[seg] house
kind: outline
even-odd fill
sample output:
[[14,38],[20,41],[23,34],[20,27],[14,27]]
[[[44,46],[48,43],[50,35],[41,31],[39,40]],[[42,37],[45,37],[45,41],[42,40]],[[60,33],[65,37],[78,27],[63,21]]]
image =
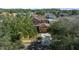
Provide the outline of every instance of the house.
[[69,16],[69,14],[65,13],[61,13],[58,15],[62,17],[65,16]]
[[48,27],[51,26],[47,23],[41,23],[39,27],[40,32],[42,33],[43,32],[44,33],[48,31]]
[[2,15],[6,16],[8,14],[6,12],[2,12]]
[[0,15],[1,16],[14,16],[14,17],[18,14],[16,13],[12,13],[6,12],[2,12]]
[[38,32],[47,32],[49,26],[49,22],[48,21],[45,17],[45,16],[38,15],[34,13],[32,14],[34,26],[36,27]]
[[50,23],[57,21],[56,19],[55,21],[56,17],[55,15],[50,13],[46,13],[45,16],[49,22]]
[[14,17],[18,14],[16,13],[12,13],[12,17],[13,15]]

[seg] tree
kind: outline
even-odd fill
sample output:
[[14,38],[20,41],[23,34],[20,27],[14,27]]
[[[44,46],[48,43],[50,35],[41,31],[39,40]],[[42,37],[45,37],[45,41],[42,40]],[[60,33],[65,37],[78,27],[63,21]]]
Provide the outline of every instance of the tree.
[[0,29],[1,30],[0,33],[3,33],[0,38],[0,49],[7,49],[5,50],[11,49],[9,50],[14,49],[21,49],[22,45],[20,39],[21,39],[21,35],[24,36],[28,37],[26,36],[32,37],[36,35],[37,33],[37,32],[34,26],[33,25],[32,21],[32,17],[31,17],[28,15],[25,16],[19,15],[15,17],[11,16],[3,16],[2,20],[3,18],[3,22],[0,24],[2,25]]
[[50,34],[51,33],[53,40],[52,39],[51,49],[79,49],[78,47],[79,45],[79,41],[78,43],[79,39],[78,33],[79,31],[79,23],[77,22],[79,22],[76,18],[76,22],[74,19],[72,22],[71,18],[63,18],[63,20],[61,20],[51,25],[51,26],[49,30]]

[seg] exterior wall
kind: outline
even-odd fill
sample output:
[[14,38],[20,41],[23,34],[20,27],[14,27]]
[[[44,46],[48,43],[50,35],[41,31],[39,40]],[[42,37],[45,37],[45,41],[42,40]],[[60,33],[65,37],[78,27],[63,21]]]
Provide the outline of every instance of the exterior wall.
[[39,26],[39,30],[40,32],[44,32],[44,33],[48,31],[48,27],[44,25],[40,25],[42,26]]

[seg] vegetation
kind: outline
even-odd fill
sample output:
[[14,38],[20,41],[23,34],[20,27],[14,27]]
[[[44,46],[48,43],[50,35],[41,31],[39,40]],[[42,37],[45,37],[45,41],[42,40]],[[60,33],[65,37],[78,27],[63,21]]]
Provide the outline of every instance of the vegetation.
[[2,33],[0,36],[0,49],[21,49],[22,45],[20,41],[21,37],[23,36],[28,37],[26,36],[32,37],[36,35],[37,33],[37,32],[34,26],[33,25],[32,21],[32,17],[31,17],[28,15],[25,16],[21,15],[17,15],[16,17],[10,16],[9,16],[5,15],[7,16],[2,16],[1,20],[3,20],[0,24],[1,24],[0,27],[0,33]]
[[0,9],[0,13],[4,12],[13,13],[25,13],[30,12],[28,11],[34,12],[38,14],[43,15],[46,13],[52,13],[56,15],[57,16],[62,13],[66,13],[71,15],[72,14],[79,14],[79,10],[74,10],[76,9],[71,10],[67,10],[55,9],[37,9],[33,10],[29,9]]
[[57,16],[58,18],[62,12],[63,15],[64,14],[72,15],[76,15],[79,14],[79,10],[67,10],[55,9],[35,9],[37,10],[32,10],[32,12],[34,12],[38,14],[43,15],[46,13],[51,13]]
[[[52,40],[52,44],[50,45],[51,49],[66,49],[64,50],[69,49],[79,49],[79,22],[78,24],[79,20],[75,17],[71,18],[73,17],[64,17],[66,18],[61,19],[63,18],[60,18],[61,20],[51,25],[50,29],[49,30],[50,34],[51,33],[53,39]],[[76,19],[73,19],[74,18]]]
[[[0,9],[0,45],[0,49],[8,49],[6,50],[10,49],[8,50],[13,49],[21,49],[22,47],[22,45],[20,39],[23,37],[27,37],[32,38],[37,35],[37,31],[35,27],[34,26],[33,21],[32,23],[32,18],[31,16],[32,12],[37,14],[40,15],[44,16],[46,12],[47,13],[50,13],[56,15],[58,17],[62,15],[60,14],[68,14],[68,16],[67,17],[63,17],[57,18],[60,20],[57,22],[53,23],[49,29],[50,34],[51,34],[53,39],[52,40],[52,44],[50,45],[50,49],[79,49],[79,41],[78,43],[79,39],[79,33],[78,35],[79,29],[79,18],[78,13],[79,15],[79,10],[69,10],[53,9],[37,9],[33,10],[29,9]],[[16,16],[8,15],[9,14],[11,14],[11,13],[15,13],[17,14]],[[3,12],[9,13],[8,14],[6,15],[1,15]],[[71,16],[73,15],[76,17]],[[39,37],[38,39],[40,39]]]

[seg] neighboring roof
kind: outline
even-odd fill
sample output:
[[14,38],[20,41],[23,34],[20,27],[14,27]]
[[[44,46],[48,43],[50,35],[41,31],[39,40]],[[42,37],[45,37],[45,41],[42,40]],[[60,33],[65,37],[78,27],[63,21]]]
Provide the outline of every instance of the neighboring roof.
[[59,16],[69,16],[69,14],[65,13],[60,13]]
[[38,20],[47,20],[45,16],[38,15],[34,13],[33,12],[32,17]]
[[41,23],[34,26],[46,27],[48,27],[51,26],[47,23]]
[[47,13],[44,15],[48,18],[52,18],[52,19],[57,17],[53,14],[51,13]]
[[38,15],[34,13],[32,15],[34,24],[36,25],[34,26],[39,26],[44,23],[48,23],[49,22],[46,18],[45,16]]

